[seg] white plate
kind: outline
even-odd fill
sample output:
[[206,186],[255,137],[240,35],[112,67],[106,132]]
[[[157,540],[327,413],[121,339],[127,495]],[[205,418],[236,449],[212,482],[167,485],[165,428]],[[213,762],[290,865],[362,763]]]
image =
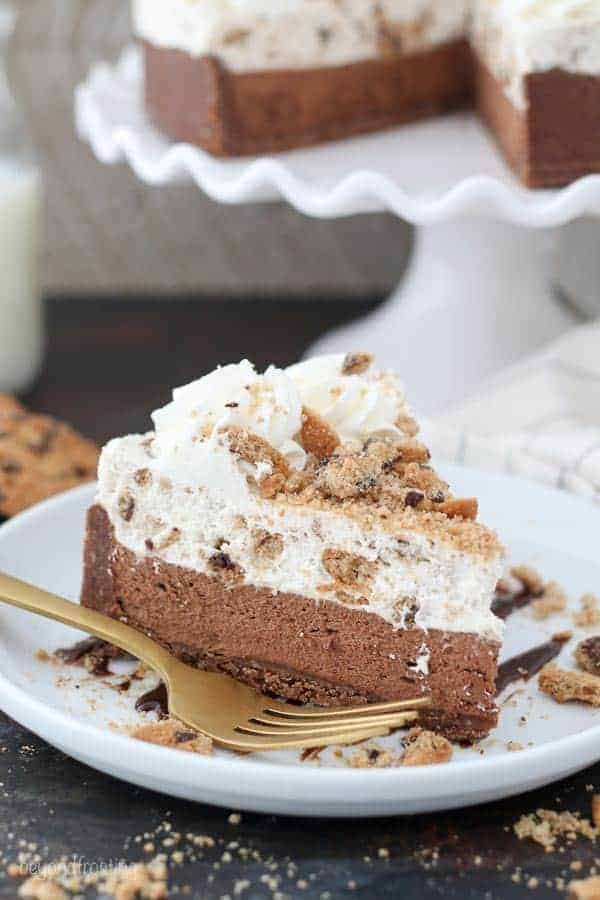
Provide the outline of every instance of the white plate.
[[[452,763],[427,768],[366,770],[348,768],[327,751],[318,763],[300,762],[297,751],[241,757],[220,750],[210,759],[142,743],[114,730],[141,719],[133,710],[134,694],[122,694],[78,668],[56,666],[36,658],[37,650],[69,645],[78,635],[69,629],[0,604],[0,705],[10,716],[68,754],[96,768],[130,782],[176,796],[244,810],[298,815],[359,816],[425,812],[474,804],[523,792],[569,775],[600,759],[600,711],[576,704],[560,706],[538,693],[535,681],[521,688],[503,709],[499,728],[483,743],[484,755],[472,749],[456,749]],[[508,544],[513,560],[530,562],[567,587],[573,602],[583,593],[600,589],[600,565],[597,536],[600,532],[600,509],[582,500],[522,480],[448,467],[446,473],[460,495],[479,495],[484,519],[497,527]],[[93,486],[86,486],[37,506],[0,528],[0,569],[71,598],[77,598],[81,576],[81,548],[85,511],[93,496]],[[518,652],[544,640],[558,629],[572,626],[570,614],[535,623],[528,610],[509,618],[505,656]],[[562,653],[564,665],[571,666],[574,640]],[[511,739],[527,748],[517,753],[505,749]],[[386,740],[398,747],[398,734]]]

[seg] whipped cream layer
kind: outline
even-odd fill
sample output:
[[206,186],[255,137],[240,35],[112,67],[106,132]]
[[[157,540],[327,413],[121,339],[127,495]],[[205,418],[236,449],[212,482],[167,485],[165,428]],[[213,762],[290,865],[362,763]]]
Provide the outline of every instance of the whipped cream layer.
[[[311,404],[345,441],[362,440],[374,433],[397,432],[396,419],[409,414],[400,388],[394,376],[369,368],[359,374],[341,375],[344,357],[324,357],[282,370],[272,368],[260,376],[247,361],[223,368],[175,392],[172,403],[153,414],[156,432],[113,440],[101,452],[97,501],[105,508],[114,527],[117,541],[139,556],[154,555],[168,563],[213,575],[215,554],[224,554],[243,582],[275,591],[359,606],[400,628],[412,626],[478,634],[499,641],[503,623],[490,612],[490,600],[503,568],[501,551],[481,555],[458,549],[450,533],[435,537],[418,527],[392,532],[375,518],[367,524],[359,518],[331,509],[287,503],[284,499],[266,500],[256,486],[269,469],[268,461],[251,462],[232,451],[228,430],[240,428],[259,435],[297,470],[304,466],[304,452],[298,441],[302,406]],[[369,571],[368,582],[342,590],[325,563],[324,551],[358,557]]]
[[530,73],[547,71],[555,67],[574,74],[600,75],[600,0],[475,0],[471,28],[473,45],[490,70],[505,86],[505,92],[515,106],[523,110],[527,104],[523,78]]
[[[340,602],[336,584],[322,563],[325,548],[356,555],[375,564],[375,573],[359,609],[377,614],[400,629],[408,624],[407,617],[416,609],[415,626],[473,633],[500,641],[503,623],[490,612],[490,598],[504,566],[500,557],[476,557],[456,550],[451,543],[434,542],[423,533],[405,531],[397,536],[375,525],[368,529],[353,518],[327,511],[264,500],[247,482],[248,463],[239,463],[223,441],[215,440],[192,484],[189,480],[175,481],[165,475],[162,456],[153,458],[153,435],[118,438],[106,446],[100,459],[98,501],[105,508],[114,527],[117,541],[139,556],[154,555],[168,563],[214,575],[210,560],[222,553],[244,573],[242,582],[284,593],[294,593],[319,601]],[[276,541],[280,551],[275,559],[265,558],[261,552],[265,539]]]
[[461,37],[465,32],[469,0],[350,0],[132,0],[133,26],[137,36],[158,46],[182,50],[196,57],[215,55],[232,71],[241,71],[329,66],[377,58],[388,53],[409,53]]

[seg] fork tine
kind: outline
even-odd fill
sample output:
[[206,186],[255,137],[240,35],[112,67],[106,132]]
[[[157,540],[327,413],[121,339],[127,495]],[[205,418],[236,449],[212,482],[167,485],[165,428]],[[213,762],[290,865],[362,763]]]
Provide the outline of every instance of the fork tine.
[[294,731],[300,731],[330,728],[343,729],[362,728],[381,725],[394,726],[396,722],[401,722],[408,719],[413,720],[418,717],[418,710],[407,710],[406,711],[388,715],[381,714],[372,716],[341,718],[329,720],[302,720],[286,719],[282,717],[253,716],[249,721],[251,726],[261,726],[261,733],[265,733],[264,726],[268,727],[270,733],[290,733]]
[[288,704],[271,701],[263,710],[263,714],[275,717],[282,717],[295,720],[306,719],[316,721],[333,717],[357,718],[379,713],[391,713],[424,708],[431,704],[431,698],[427,696],[406,700],[390,701],[374,704],[366,704],[361,706],[324,708],[309,710],[304,707],[294,707]]
[[265,737],[265,736],[240,733],[236,738],[222,738],[214,736],[216,743],[226,748],[246,752],[258,752],[299,748],[313,748],[326,746],[330,744],[338,745],[359,743],[367,739],[386,736],[389,732],[389,728],[371,728],[363,730],[344,731],[328,737],[321,735],[312,737],[304,735],[300,737]]
[[336,724],[307,726],[279,726],[267,727],[251,722],[237,726],[236,732],[274,738],[283,737],[333,737],[340,733],[350,733],[354,731],[362,731],[367,727],[391,729],[401,727],[416,720],[418,713],[409,711],[391,716],[372,717],[366,724]]

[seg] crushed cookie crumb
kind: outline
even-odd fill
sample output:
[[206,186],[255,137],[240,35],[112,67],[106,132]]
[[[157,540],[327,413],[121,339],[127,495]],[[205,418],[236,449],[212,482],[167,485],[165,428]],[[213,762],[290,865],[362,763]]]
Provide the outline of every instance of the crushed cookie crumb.
[[361,589],[369,585],[375,574],[377,564],[358,555],[334,548],[326,548],[322,555],[322,565],[333,580],[349,588]]
[[134,475],[134,479],[137,485],[144,487],[148,485],[152,482],[152,476],[150,470],[147,468],[141,468],[136,471]]
[[580,609],[573,614],[573,620],[575,624],[581,627],[588,627],[595,626],[600,624],[600,600],[595,594],[587,593],[580,598]]
[[305,406],[302,411],[302,422],[300,434],[300,442],[305,452],[311,454],[318,460],[324,460],[329,458],[340,445],[339,437],[332,427],[320,416]]
[[254,555],[260,562],[274,562],[282,554],[284,547],[283,537],[279,534],[271,533],[264,529],[255,529],[252,533]]
[[396,427],[404,434],[409,437],[415,437],[419,432],[419,425],[413,417],[407,414],[399,415],[395,422]]
[[[179,528],[173,527],[164,538],[162,538],[156,546],[159,551],[164,551],[180,540],[181,536],[181,532]],[[153,547],[148,549],[155,549]]]
[[170,718],[157,722],[153,722],[136,726],[129,732],[132,737],[142,741],[206,756],[212,755],[213,749],[213,744],[210,738],[187,728],[175,719]]
[[362,374],[367,371],[374,361],[372,355],[366,352],[349,352],[345,357],[342,365],[341,374],[345,376],[358,375]]
[[118,498],[118,506],[119,514],[124,521],[129,522],[133,517],[135,509],[135,500],[131,493],[126,491]]
[[401,766],[414,766],[440,764],[449,762],[452,758],[453,748],[447,739],[433,732],[417,727],[410,730],[405,740],[405,751],[400,763]]
[[[18,895],[26,900],[65,900],[73,895],[82,896],[90,888],[94,888],[99,896],[113,897],[117,900],[132,900],[136,898],[143,900],[165,900],[168,896],[168,871],[165,856],[159,856],[146,863],[121,864],[104,870],[86,872],[80,863],[64,859],[54,863],[47,863],[41,867],[37,873],[26,879],[19,888]],[[23,877],[27,871],[20,871],[14,877]]]
[[527,592],[535,596],[541,595],[544,589],[544,580],[540,573],[533,567],[526,565],[513,566],[510,570],[510,575],[519,580]]
[[552,664],[544,667],[539,676],[538,681],[539,689],[553,698],[556,702],[561,703],[573,701],[580,701],[596,707],[600,705],[600,677],[586,673],[581,673],[562,669]]
[[572,843],[579,836],[595,840],[598,832],[588,819],[581,818],[579,814],[565,811],[559,813],[552,810],[538,809],[535,813],[524,815],[513,826],[516,836],[521,840],[530,839],[541,845],[548,852],[552,852],[560,838],[563,838]]
[[353,768],[387,768],[397,766],[400,760],[389,750],[376,747],[366,747],[358,750],[348,759],[349,766]]
[[268,464],[272,471],[280,472],[285,478],[289,473],[289,468],[284,456],[263,438],[244,429],[230,426],[223,432],[230,451],[244,461],[252,465]]
[[219,550],[209,558],[208,563],[210,569],[221,577],[228,580],[237,580],[243,577],[243,569],[236,563],[232,560],[229,554],[221,550]]
[[594,675],[600,676],[600,635],[595,635],[580,642],[577,646],[574,655],[576,660],[581,668],[587,672]]
[[544,585],[542,592],[540,597],[532,602],[531,607],[534,619],[543,620],[557,613],[563,612],[567,606],[567,595],[561,586],[556,581],[551,581]]
[[478,515],[478,501],[474,498],[463,498],[461,499],[449,499],[439,504],[438,511],[444,514],[450,518],[458,518],[475,521]]

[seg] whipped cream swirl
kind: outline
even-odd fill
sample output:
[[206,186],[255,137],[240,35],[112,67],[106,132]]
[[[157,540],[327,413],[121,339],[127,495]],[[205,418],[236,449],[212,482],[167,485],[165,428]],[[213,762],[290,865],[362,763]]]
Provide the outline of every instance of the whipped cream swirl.
[[399,435],[400,431],[396,424],[400,416],[409,414],[398,377],[393,372],[379,372],[371,365],[361,374],[343,375],[344,355],[329,355],[314,358],[287,368],[286,373],[298,389],[303,404],[316,412],[330,424],[342,441],[363,440],[377,431]]
[[155,446],[159,454],[169,456],[188,455],[193,445],[201,452],[213,448],[221,432],[232,427],[244,428],[261,437],[282,454],[293,468],[302,468],[305,460],[304,450],[295,439],[301,428],[302,402],[293,381],[281,370],[272,366],[261,376],[247,359],[238,364],[226,365],[185,386],[174,389],[172,402],[152,414],[156,434]]

